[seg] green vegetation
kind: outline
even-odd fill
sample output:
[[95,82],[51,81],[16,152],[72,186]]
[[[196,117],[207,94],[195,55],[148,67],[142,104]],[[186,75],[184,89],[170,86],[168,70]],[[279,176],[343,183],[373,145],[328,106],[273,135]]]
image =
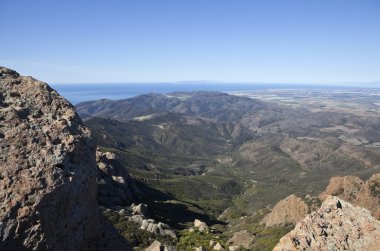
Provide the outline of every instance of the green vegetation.
[[380,204],[380,183],[376,182],[373,182],[370,186],[371,195],[378,198]]
[[105,217],[111,222],[118,231],[131,245],[137,249],[141,249],[150,245],[154,240],[158,240],[163,243],[170,245],[175,245],[177,240],[167,236],[157,236],[145,230],[141,230],[137,224],[127,219],[122,215],[118,214],[118,213],[111,210],[105,210],[104,213]]
[[216,241],[223,245],[225,244],[225,240],[221,239],[218,235],[206,232],[201,232],[197,230],[190,232],[186,229],[179,232],[179,238],[175,239],[168,236],[163,236],[155,235],[145,230],[141,230],[137,224],[128,220],[124,217],[125,216],[111,210],[105,210],[103,213],[107,219],[111,222],[122,236],[137,250],[142,249],[150,245],[154,240],[158,240],[162,243],[168,245],[177,246],[181,250],[194,250],[195,247],[203,246],[208,247],[211,240]]
[[256,236],[257,238],[254,242],[252,246],[253,251],[254,250],[267,251],[271,251],[283,236],[292,230],[294,226],[292,225],[287,225],[289,226],[274,227],[266,228],[259,232],[258,232]]
[[[305,200],[310,210],[316,209],[321,203],[315,196],[325,189],[331,176],[353,175],[361,177],[369,176],[378,170],[374,164],[379,162],[380,156],[376,148],[349,145],[339,138],[341,132],[326,129],[336,126],[359,129],[355,137],[361,136],[371,142],[379,142],[378,127],[376,120],[365,122],[345,113],[317,112],[310,112],[306,109],[283,107],[246,98],[217,93],[200,92],[187,94],[185,99],[179,99],[163,95],[144,95],[125,101],[110,101],[106,108],[103,103],[83,104],[80,109],[88,117],[93,111],[98,118],[93,117],[86,121],[102,150],[115,152],[121,159],[143,193],[141,200],[148,205],[151,217],[158,221],[164,222],[179,231],[188,228],[195,219],[199,219],[216,228],[228,239],[233,233],[245,229],[255,236],[255,240],[252,244],[255,250],[270,250],[292,226],[266,228],[259,222],[277,202],[291,194],[296,194],[301,197],[310,194],[310,198]],[[211,237],[205,234],[185,232],[180,234],[179,245],[200,245]],[[138,236],[126,236],[139,244],[150,238],[139,232]],[[380,195],[380,184],[373,184],[370,188],[372,195]],[[120,230],[133,227],[132,225],[117,223]],[[145,120],[137,121],[132,119],[139,116],[147,116]]]
[[225,241],[218,236],[214,234],[203,232],[198,231],[190,232],[187,230],[182,230],[181,235],[177,244],[177,247],[182,251],[182,250],[187,251],[192,251],[197,247],[201,246],[205,247],[209,247],[209,244],[211,240],[218,242],[223,246],[225,245]]
[[259,210],[251,216],[246,216],[235,220],[231,222],[232,228],[228,229],[228,233],[232,236],[233,233],[243,230],[246,230],[254,236],[255,238],[251,245],[253,250],[259,250],[268,251],[273,249],[275,245],[279,242],[280,238],[292,230],[294,226],[290,224],[289,225],[272,227],[265,227],[265,225],[260,224],[261,220],[271,211],[266,208],[265,209]]

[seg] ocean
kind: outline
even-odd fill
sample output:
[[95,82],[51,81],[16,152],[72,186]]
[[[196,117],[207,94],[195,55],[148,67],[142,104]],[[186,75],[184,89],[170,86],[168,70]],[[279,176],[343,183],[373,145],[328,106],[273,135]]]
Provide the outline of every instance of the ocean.
[[[222,83],[224,84],[212,83],[208,84],[204,83],[157,83],[151,84],[137,83],[139,84],[127,83],[125,84],[119,83],[117,84],[51,84],[51,86],[72,103],[77,104],[81,102],[102,99],[108,99],[115,100],[124,99],[147,93],[168,93],[182,91],[217,91],[224,92],[247,91],[261,90],[280,89],[321,89],[321,85],[295,84],[230,84]],[[336,88],[336,86],[325,86],[322,88]]]

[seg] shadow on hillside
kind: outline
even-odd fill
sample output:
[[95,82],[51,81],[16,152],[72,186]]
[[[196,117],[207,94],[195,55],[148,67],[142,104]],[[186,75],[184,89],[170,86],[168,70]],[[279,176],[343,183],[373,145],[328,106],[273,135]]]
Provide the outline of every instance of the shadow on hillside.
[[152,217],[157,220],[168,224],[172,227],[176,229],[183,229],[187,227],[186,223],[192,223],[196,218],[205,222],[210,226],[216,224],[220,224],[224,225],[227,223],[212,218],[203,212],[203,209],[197,205],[191,203],[179,201],[173,197],[158,190],[148,186],[141,182],[135,180],[136,185],[143,191],[144,195],[143,202],[149,205],[149,212]]

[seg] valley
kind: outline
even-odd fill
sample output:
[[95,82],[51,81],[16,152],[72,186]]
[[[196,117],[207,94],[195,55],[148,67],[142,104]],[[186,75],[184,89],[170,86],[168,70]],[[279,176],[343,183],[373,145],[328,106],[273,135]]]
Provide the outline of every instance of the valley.
[[[325,189],[332,176],[354,175],[366,180],[380,169],[380,150],[377,146],[380,141],[378,110],[372,105],[378,101],[376,95],[365,94],[372,97],[367,103],[364,98],[351,99],[346,92],[316,91],[295,90],[287,92],[276,92],[277,98],[271,92],[228,94],[216,92],[198,92],[142,95],[119,101],[101,100],[81,103],[76,106],[78,112],[92,132],[101,150],[115,152],[143,192],[143,201],[148,204],[156,219],[167,223],[179,231],[190,227],[195,218],[202,219],[227,239],[242,226],[256,237],[251,246],[270,251],[291,225],[263,228],[259,222],[276,203],[291,194],[315,197]],[[359,107],[348,111],[342,108],[342,104]],[[315,108],[319,102],[321,108]]]

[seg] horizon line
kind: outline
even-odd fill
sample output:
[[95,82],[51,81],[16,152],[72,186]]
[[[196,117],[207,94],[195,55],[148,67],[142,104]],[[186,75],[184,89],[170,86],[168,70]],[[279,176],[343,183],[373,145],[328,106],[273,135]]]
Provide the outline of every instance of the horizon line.
[[198,80],[190,81],[184,80],[186,81],[130,81],[100,82],[52,82],[47,84],[56,85],[73,85],[77,84],[86,85],[91,85],[114,84],[120,85],[143,84],[174,84],[178,85],[189,84],[206,84],[219,85],[217,84],[224,85],[236,84],[245,85],[340,85],[345,85],[349,86],[356,85],[380,85],[380,81],[365,81],[359,82],[361,81],[355,82],[351,81],[343,82],[287,82],[268,82],[262,81],[264,82],[252,81],[229,81],[231,82],[224,81],[202,80]]

